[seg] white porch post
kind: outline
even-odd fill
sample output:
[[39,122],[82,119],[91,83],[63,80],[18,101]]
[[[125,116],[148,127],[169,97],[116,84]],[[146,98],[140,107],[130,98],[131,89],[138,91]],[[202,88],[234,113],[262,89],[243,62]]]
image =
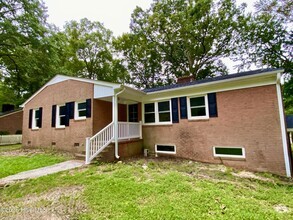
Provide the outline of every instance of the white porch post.
[[86,140],[86,159],[85,163],[88,164],[90,164],[90,137],[87,137]]
[[140,121],[139,124],[139,129],[140,131],[139,130],[140,138],[141,140],[142,138],[142,121]]
[[118,154],[118,98],[118,94],[114,94],[113,98],[112,99],[113,116],[114,126],[114,134],[115,150],[115,155],[116,159],[119,159],[120,156]]

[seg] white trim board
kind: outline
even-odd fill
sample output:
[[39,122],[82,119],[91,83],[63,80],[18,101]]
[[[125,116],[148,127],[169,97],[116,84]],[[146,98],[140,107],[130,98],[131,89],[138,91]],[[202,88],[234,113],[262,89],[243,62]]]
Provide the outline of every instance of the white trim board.
[[283,105],[282,98],[280,82],[280,72],[277,77],[278,77],[278,80],[276,85],[277,93],[278,105],[279,109],[280,125],[281,129],[282,141],[284,157],[286,173],[287,177],[291,177],[291,169],[289,159],[289,155],[287,143],[287,137],[285,125],[285,121]]

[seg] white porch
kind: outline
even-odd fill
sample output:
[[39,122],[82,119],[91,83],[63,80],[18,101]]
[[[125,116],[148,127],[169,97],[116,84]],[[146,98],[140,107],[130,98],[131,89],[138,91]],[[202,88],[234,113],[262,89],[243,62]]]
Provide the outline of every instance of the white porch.
[[112,103],[112,121],[93,136],[86,138],[86,164],[88,164],[99,154],[108,146],[112,143],[116,144],[115,145],[115,158],[119,159],[118,149],[120,140],[142,139],[142,123],[137,120],[136,122],[129,122],[128,111],[127,112],[127,121],[118,121],[119,103],[127,106],[130,104],[136,104],[141,102],[141,99],[144,93],[138,91],[128,87],[121,86],[120,88],[116,88],[112,87],[104,88],[104,86],[99,86],[95,85],[94,94],[94,98],[110,103]]

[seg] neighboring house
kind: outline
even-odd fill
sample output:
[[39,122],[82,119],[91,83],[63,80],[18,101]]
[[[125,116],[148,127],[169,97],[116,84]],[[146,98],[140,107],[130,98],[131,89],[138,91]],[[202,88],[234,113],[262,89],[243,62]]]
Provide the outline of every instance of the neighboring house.
[[19,110],[15,110],[3,113],[4,114],[0,115],[0,132],[6,133],[7,131],[10,135],[11,134],[21,133],[22,127],[23,113],[22,109],[17,109]]
[[293,132],[293,115],[288,115],[286,116],[287,130],[288,134],[290,143],[292,146],[293,142],[293,134],[292,136]]
[[246,72],[196,81],[184,80],[178,84],[139,91],[123,85],[92,80],[57,75],[22,105],[24,109],[23,134],[23,145],[32,147],[45,146],[73,152],[81,152],[86,150],[86,163],[90,162],[94,157],[112,147],[113,151],[111,155],[117,158],[141,154],[144,147],[157,156],[166,155],[211,163],[220,163],[234,167],[250,170],[270,172],[282,175],[291,176],[292,170],[291,157],[287,140],[286,130],[280,84],[281,69],[266,69]]

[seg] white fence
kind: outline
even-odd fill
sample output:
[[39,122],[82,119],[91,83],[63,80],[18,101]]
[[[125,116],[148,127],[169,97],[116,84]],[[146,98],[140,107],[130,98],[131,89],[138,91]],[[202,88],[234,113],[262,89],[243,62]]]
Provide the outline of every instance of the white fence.
[[0,135],[0,145],[2,145],[17,144],[22,143],[22,135]]

